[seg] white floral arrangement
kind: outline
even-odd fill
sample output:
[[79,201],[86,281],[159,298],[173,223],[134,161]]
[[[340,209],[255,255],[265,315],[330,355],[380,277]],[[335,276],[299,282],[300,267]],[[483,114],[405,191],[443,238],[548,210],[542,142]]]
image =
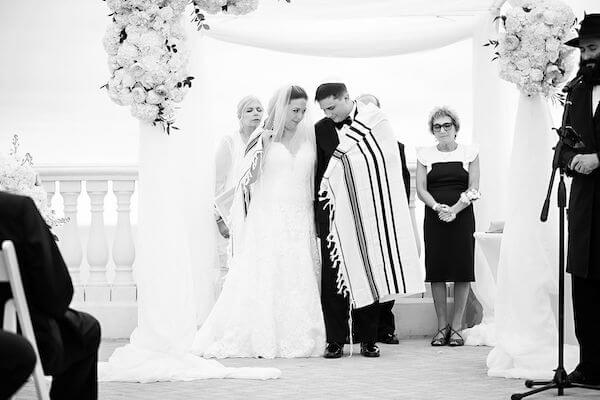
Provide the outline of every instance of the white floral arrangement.
[[34,169],[31,155],[28,153],[22,156],[18,153],[19,142],[18,135],[13,135],[12,148],[8,155],[0,154],[0,190],[30,197],[35,203],[40,213],[46,222],[51,227],[58,227],[69,221],[69,218],[58,218],[51,206],[46,192],[41,183],[39,176]]
[[194,6],[210,14],[216,14],[221,12],[232,15],[244,15],[254,11],[258,8],[258,0],[193,0]]
[[504,31],[500,36],[498,41],[491,41],[486,45],[494,45],[497,50],[495,59],[499,58],[500,78],[516,84],[520,91],[529,96],[539,94],[549,97],[557,95],[557,91],[571,76],[576,64],[574,49],[563,44],[566,40],[572,36],[576,18],[571,8],[563,2],[558,0],[527,0],[512,2],[514,7],[506,12],[505,16],[500,17],[504,23]]
[[119,105],[130,106],[132,115],[139,119],[150,123],[162,125],[167,133],[174,129],[175,115],[174,103],[180,103],[191,86],[192,77],[185,74],[189,55],[184,47],[185,37],[181,16],[190,0],[105,0],[111,12],[112,22],[108,27],[102,42],[108,55],[108,63],[111,77],[105,86],[110,98]]

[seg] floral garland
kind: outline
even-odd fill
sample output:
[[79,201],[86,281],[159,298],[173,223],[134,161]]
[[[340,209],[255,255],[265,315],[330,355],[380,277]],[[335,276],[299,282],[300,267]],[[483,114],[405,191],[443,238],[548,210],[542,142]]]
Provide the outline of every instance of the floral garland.
[[172,129],[178,129],[174,126],[175,116],[174,104],[182,101],[191,85],[192,77],[186,75],[187,53],[183,47],[185,36],[181,21],[181,16],[189,0],[106,0],[111,12],[112,22],[107,29],[103,42],[105,49],[109,56],[108,63],[111,75],[108,83],[104,85],[111,99],[118,104],[130,106],[132,115],[141,120],[162,125],[167,133]]
[[51,227],[55,227],[60,226],[69,221],[69,218],[57,218],[49,202],[47,193],[43,187],[39,176],[34,169],[31,155],[27,153],[23,156],[19,156],[18,149],[19,144],[18,135],[13,135],[12,148],[7,156],[0,153],[0,190],[16,194],[27,196],[33,199],[40,213],[46,222]]
[[[190,2],[193,6],[193,20],[197,25],[197,30],[209,29],[203,11],[213,15],[220,12],[232,15],[244,15],[256,10],[258,6],[258,0],[105,0],[111,12],[112,21],[107,29],[103,41],[104,47],[109,56],[108,63],[111,76],[108,83],[101,87],[107,89],[110,98],[119,105],[130,106],[132,115],[141,120],[161,125],[168,134],[174,129],[175,113],[173,103],[181,102],[192,85],[193,76],[185,76],[188,56],[184,48],[185,36],[181,21],[182,13]],[[288,4],[292,0],[285,0]]]
[[515,83],[521,92],[529,96],[539,94],[546,96],[558,96],[557,91],[570,77],[576,64],[573,49],[563,44],[571,34],[576,21],[575,15],[569,6],[558,0],[528,0],[519,2],[502,17],[505,30],[498,41],[490,41],[487,45],[494,45],[497,49],[495,60],[499,59],[501,78],[510,82]]
[[232,15],[244,15],[254,11],[258,8],[258,0],[193,0],[194,7],[205,11],[210,14],[216,14],[220,12]]

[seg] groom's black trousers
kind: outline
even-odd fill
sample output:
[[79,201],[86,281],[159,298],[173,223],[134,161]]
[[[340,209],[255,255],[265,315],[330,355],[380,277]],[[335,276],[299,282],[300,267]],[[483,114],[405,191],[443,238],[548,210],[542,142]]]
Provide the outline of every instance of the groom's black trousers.
[[[329,251],[326,245],[325,240],[321,240],[322,268],[321,300],[325,323],[327,343],[335,342],[342,344],[346,342],[349,335],[349,299],[338,293],[337,286],[337,268],[334,269],[331,261],[329,258]],[[379,322],[379,312],[380,308],[379,303],[377,303],[358,309],[352,311],[353,324],[354,328],[354,340],[358,342],[376,342]]]
[[582,278],[572,275],[572,291],[575,325],[575,331],[580,347],[580,363],[578,367],[585,376],[595,380],[600,379],[600,285],[600,280]]

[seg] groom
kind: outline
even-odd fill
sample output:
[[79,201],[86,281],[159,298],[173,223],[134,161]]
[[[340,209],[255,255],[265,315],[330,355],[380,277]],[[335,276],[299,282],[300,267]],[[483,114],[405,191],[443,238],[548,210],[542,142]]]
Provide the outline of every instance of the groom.
[[[348,316],[350,308],[349,299],[338,293],[337,279],[338,273],[334,268],[329,255],[330,251],[327,245],[327,237],[329,233],[329,213],[323,209],[323,202],[316,201],[315,215],[318,235],[321,243],[322,269],[322,275],[321,300],[325,322],[327,346],[324,354],[324,358],[340,358],[343,353],[343,346],[350,334],[348,320]],[[319,198],[318,193],[321,182],[329,161],[340,141],[339,137],[341,129],[357,112],[356,103],[350,99],[346,86],[342,83],[324,83],[317,88],[315,99],[319,104],[326,116],[315,124],[317,155],[317,166],[315,176],[315,199]],[[379,304],[376,302],[371,305],[354,311],[353,315],[356,331],[355,336],[361,343],[361,355],[368,357],[379,357],[380,351],[376,344],[379,319]]]
[[[409,215],[403,180],[400,174],[400,161],[390,123],[378,107],[352,101],[344,83],[324,83],[317,88],[315,99],[326,116],[315,124],[317,160],[315,179],[315,218],[321,244],[322,274],[321,298],[325,322],[327,341],[324,358],[340,358],[343,354],[343,346],[350,333],[348,321],[350,307],[354,308],[352,315],[355,327],[355,335],[361,344],[361,354],[366,357],[379,357],[380,351],[376,344],[379,319],[379,298],[400,293],[405,294],[421,292],[423,283]],[[382,144],[389,145],[387,149],[382,149]]]

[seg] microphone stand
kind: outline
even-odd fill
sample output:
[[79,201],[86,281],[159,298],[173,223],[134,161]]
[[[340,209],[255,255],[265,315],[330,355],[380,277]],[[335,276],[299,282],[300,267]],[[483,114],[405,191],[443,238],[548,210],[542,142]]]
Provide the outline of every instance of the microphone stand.
[[[600,386],[588,385],[570,382],[564,367],[564,263],[564,247],[565,229],[564,218],[567,201],[566,187],[564,181],[565,167],[560,161],[562,149],[565,145],[574,148],[581,142],[579,137],[572,127],[567,125],[566,119],[572,104],[567,95],[561,126],[557,131],[559,139],[555,147],[552,165],[552,172],[546,197],[542,210],[540,219],[543,223],[547,221],[551,195],[556,172],[559,169],[559,183],[557,191],[557,199],[559,211],[559,279],[558,318],[558,364],[552,381],[545,381],[525,380],[525,387],[530,388],[537,386],[542,386],[524,393],[516,393],[511,396],[511,400],[518,400],[537,393],[556,388],[559,396],[563,396],[565,388],[578,387],[595,390],[600,390]],[[562,90],[570,91],[574,84]]]

